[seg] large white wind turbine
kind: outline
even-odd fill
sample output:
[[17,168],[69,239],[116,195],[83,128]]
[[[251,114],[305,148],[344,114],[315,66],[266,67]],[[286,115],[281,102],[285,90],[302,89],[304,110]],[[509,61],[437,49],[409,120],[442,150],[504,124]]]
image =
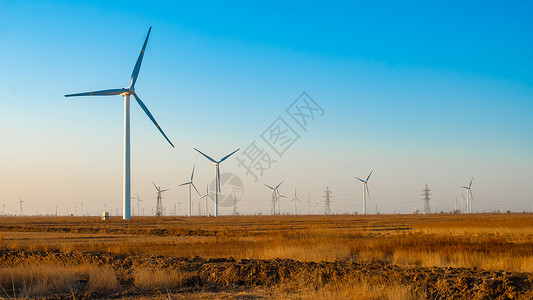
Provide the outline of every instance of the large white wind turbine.
[[277,210],[277,214],[280,214],[280,204],[279,198],[282,197],[286,198],[285,196],[281,195],[278,189],[282,184],[285,181],[283,181],[279,183],[275,188],[265,184],[264,185],[272,190],[272,214],[275,215],[276,215],[276,202],[278,206]]
[[215,178],[216,182],[215,191],[215,211],[214,213],[216,218],[218,215],[218,195],[220,191],[220,177],[219,164],[228,158],[240,149],[240,148],[227,155],[220,160],[218,161],[215,160],[209,156],[203,153],[199,150],[195,148],[194,149],[205,157],[213,163],[215,167]]
[[120,95],[124,97],[124,163],[123,186],[123,219],[129,220],[131,216],[130,197],[131,197],[130,184],[130,95],[133,95],[137,102],[160,132],[173,148],[174,146],[160,127],[148,109],[135,92],[135,85],[140,69],[148,39],[152,28],[150,27],[142,48],[132,73],[130,86],[126,88],[104,90],[89,92],[64,95],[65,97],[84,96],[101,96]]
[[192,175],[191,173],[190,181],[179,185],[181,186],[188,185],[188,216],[192,216],[192,209],[191,190],[191,186],[195,189],[199,196],[201,196],[194,184],[193,182],[193,178],[194,174],[195,166],[193,166]]
[[472,192],[471,187],[473,180],[473,176],[472,178],[469,185],[467,186],[462,186],[463,189],[464,187],[467,191],[467,196],[466,207],[467,213],[472,213],[472,208],[471,206],[472,202],[474,199]]
[[361,181],[363,186],[362,187],[363,205],[363,215],[365,215],[367,214],[366,203],[366,196],[367,194],[370,199],[370,195],[367,183],[368,183],[368,181],[373,172],[373,169],[365,180],[361,179],[362,178],[356,177],[356,178]]

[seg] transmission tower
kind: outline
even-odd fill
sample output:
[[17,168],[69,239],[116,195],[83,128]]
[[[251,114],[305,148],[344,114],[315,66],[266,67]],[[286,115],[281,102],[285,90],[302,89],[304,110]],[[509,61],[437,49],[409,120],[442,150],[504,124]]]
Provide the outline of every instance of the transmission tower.
[[156,212],[155,216],[157,217],[161,217],[163,215],[162,213],[162,209],[161,192],[158,192],[157,195]]
[[328,185],[326,192],[325,190],[325,195],[324,197],[326,198],[325,203],[325,215],[330,215],[331,213],[330,202],[331,204],[330,198],[332,198],[332,191],[329,190],[329,186]]
[[426,185],[422,195],[424,196],[423,201],[424,199],[424,214],[431,214],[431,210],[430,197],[428,196],[432,195],[428,192],[430,192],[430,189],[428,187],[427,182]]

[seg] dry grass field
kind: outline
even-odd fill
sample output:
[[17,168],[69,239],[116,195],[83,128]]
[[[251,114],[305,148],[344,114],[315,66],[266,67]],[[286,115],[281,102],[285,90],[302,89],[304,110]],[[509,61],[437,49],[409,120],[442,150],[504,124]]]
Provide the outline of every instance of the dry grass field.
[[270,298],[319,299],[327,298],[388,299],[533,299],[533,214],[474,214],[470,215],[383,215],[361,216],[346,215],[330,216],[249,216],[208,218],[202,217],[139,217],[127,222],[117,218],[102,222],[96,217],[5,217],[0,219],[0,296],[12,298],[153,298],[236,298],[247,299]]

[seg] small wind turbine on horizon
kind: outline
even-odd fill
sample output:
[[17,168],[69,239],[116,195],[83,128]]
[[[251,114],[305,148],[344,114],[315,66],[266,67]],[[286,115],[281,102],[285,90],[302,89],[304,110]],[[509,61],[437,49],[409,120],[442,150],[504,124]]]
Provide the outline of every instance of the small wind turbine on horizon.
[[240,150],[240,148],[227,155],[218,161],[215,160],[209,156],[203,153],[199,150],[195,148],[194,148],[197,152],[201,154],[213,163],[215,167],[215,211],[214,213],[215,217],[218,217],[218,195],[221,190],[220,185],[220,171],[219,167],[220,163],[221,163],[235,153]]
[[468,186],[463,186],[461,187],[467,190],[467,191],[466,207],[467,213],[472,213],[472,208],[471,206],[472,202],[474,199],[472,192],[471,187],[473,180],[473,176]]
[[133,199],[137,199],[138,204],[137,207],[137,216],[140,216],[140,202],[144,202],[139,196],[138,192],[136,197],[130,197]]
[[366,204],[366,194],[370,200],[370,195],[367,183],[368,183],[369,179],[373,172],[373,170],[372,170],[366,179],[367,180],[364,180],[358,177],[356,177],[358,180],[362,182],[362,190],[363,204],[362,202],[363,208],[363,215],[366,215],[367,213]]
[[20,210],[21,211],[19,212],[21,217],[23,214],[23,207],[22,203],[24,202],[22,199],[20,195],[19,196]]
[[208,198],[210,198],[213,202],[215,201],[209,194],[209,186],[210,185],[206,184],[206,194],[201,197],[200,200],[205,198],[205,204],[204,211],[205,216],[208,216]]
[[298,198],[296,192],[296,188],[295,191],[294,196],[290,201],[290,202],[294,202],[294,210],[293,214],[296,215],[297,215],[297,211],[296,202],[297,201],[301,203],[300,199]]
[[140,106],[156,127],[172,147],[175,147],[165,134],[151,113],[135,92],[135,84],[137,80],[148,40],[152,27],[150,27],[142,48],[135,65],[131,77],[131,82],[129,87],[116,89],[102,90],[82,93],[70,94],[65,95],[65,97],[86,96],[103,96],[120,95],[124,97],[124,163],[123,186],[123,219],[128,220],[131,218],[131,207],[130,203],[131,197],[130,182],[131,184],[130,163],[130,95],[132,95]]
[[279,198],[282,197],[286,198],[285,196],[281,195],[279,191],[279,187],[285,182],[283,181],[279,183],[275,188],[265,184],[264,185],[272,190],[272,214],[275,215],[276,215],[276,203],[278,207],[277,209],[277,213],[279,216],[280,212],[280,203]]
[[198,194],[200,196],[201,196],[199,192],[195,186],[193,182],[194,173],[195,167],[195,165],[194,164],[192,171],[190,179],[191,180],[187,182],[179,185],[180,186],[188,185],[188,215],[189,217],[192,216],[192,207],[191,190],[191,186],[193,187]]

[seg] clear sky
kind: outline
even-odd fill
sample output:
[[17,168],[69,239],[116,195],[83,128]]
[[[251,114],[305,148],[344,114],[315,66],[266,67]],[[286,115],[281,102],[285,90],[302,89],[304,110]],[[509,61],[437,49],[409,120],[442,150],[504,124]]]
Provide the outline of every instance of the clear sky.
[[[533,209],[533,34],[532,2],[528,1],[357,1],[326,3],[271,1],[254,4],[247,2],[199,2],[183,3],[152,1],[4,1],[0,3],[0,203],[10,215],[19,211],[19,195],[23,198],[25,214],[55,212],[56,205],[62,213],[78,211],[82,203],[92,215],[102,211],[105,203],[112,214],[122,206],[123,102],[121,96],[65,98],[64,94],[128,86],[132,70],[149,27],[153,28],[135,89],[176,147],[171,148],[136,103],[131,103],[132,195],[140,194],[146,215],[156,206],[153,182],[171,190],[164,194],[163,204],[169,214],[178,201],[184,213],[187,190],[177,185],[188,180],[192,166],[196,165],[195,183],[202,192],[213,177],[213,165],[193,150],[194,146],[217,159],[240,147],[240,151],[221,165],[222,172],[234,173],[244,181],[244,194],[238,208],[241,213],[270,213],[270,192],[265,186],[285,181],[280,191],[290,197],[296,188],[303,202],[298,211],[305,212],[308,195],[322,213],[326,185],[333,191],[332,211],[336,213],[361,212],[361,185],[354,177],[366,177],[371,169],[369,211],[409,213],[423,207],[421,191],[428,182],[437,211],[451,209],[473,176],[474,211],[505,209],[528,212]],[[300,136],[280,157],[261,136],[279,117]],[[237,163],[253,141],[275,161],[256,181]],[[324,110],[303,129],[285,111],[304,91]],[[282,198],[281,212],[292,212],[292,205]],[[232,214],[232,208],[222,207],[221,214]],[[198,209],[196,196],[193,211]]]

